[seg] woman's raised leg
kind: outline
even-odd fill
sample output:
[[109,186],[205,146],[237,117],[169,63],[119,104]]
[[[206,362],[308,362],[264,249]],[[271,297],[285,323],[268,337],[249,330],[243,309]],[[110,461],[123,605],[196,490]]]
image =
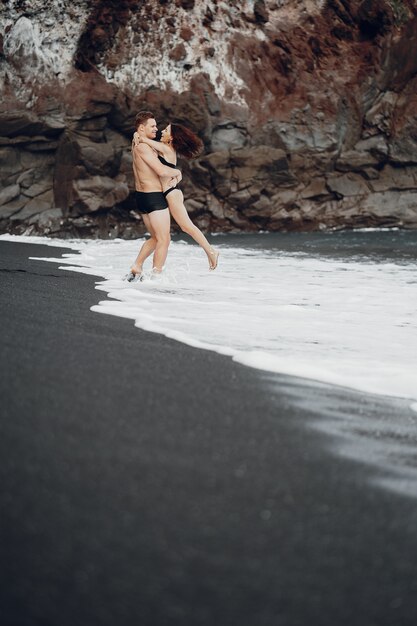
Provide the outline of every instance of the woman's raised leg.
[[168,194],[167,197],[170,213],[182,231],[190,235],[204,250],[208,258],[209,265],[209,269],[212,270],[216,269],[218,262],[219,253],[211,246],[206,238],[199,228],[192,222],[185,207],[183,199],[183,194],[181,190],[175,189]]

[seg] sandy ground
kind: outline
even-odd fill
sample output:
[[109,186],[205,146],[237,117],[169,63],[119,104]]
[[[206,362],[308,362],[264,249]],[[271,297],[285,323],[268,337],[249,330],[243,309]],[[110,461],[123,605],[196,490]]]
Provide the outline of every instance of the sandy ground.
[[320,405],[298,409],[293,398],[313,397],[306,387],[237,364],[217,354],[200,350],[136,329],[130,321],[89,311],[104,295],[94,289],[94,277],[58,270],[55,264],[28,260],[28,256],[51,256],[51,248],[0,241],[1,363],[0,452],[1,456],[0,585],[1,622],[3,626],[348,626],[414,626],[417,622],[417,500],[376,486],[372,480],[382,471],[335,453],[331,436],[310,426],[320,413]]

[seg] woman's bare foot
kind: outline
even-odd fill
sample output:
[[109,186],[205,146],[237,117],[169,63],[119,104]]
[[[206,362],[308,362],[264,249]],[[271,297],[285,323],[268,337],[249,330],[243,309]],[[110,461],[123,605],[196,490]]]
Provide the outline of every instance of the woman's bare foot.
[[208,256],[209,260],[209,270],[211,271],[216,269],[218,264],[219,252],[213,249],[212,249]]

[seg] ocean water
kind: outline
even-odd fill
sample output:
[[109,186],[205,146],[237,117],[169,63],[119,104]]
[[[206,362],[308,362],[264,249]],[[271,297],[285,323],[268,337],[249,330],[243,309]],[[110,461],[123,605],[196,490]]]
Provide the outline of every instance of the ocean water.
[[221,253],[217,271],[209,272],[205,254],[195,244],[176,239],[171,245],[164,275],[154,280],[150,274],[150,260],[145,281],[131,284],[123,280],[143,240],[51,240],[46,238],[2,236],[0,239],[17,240],[70,248],[64,258],[47,257],[45,261],[58,262],[61,268],[96,275],[98,279],[96,288],[103,292],[103,300],[91,311],[133,319],[136,326],[200,348],[223,353],[248,366],[385,396],[409,399],[411,408],[417,409],[417,233],[391,230],[300,234],[229,235],[213,237],[212,241]]

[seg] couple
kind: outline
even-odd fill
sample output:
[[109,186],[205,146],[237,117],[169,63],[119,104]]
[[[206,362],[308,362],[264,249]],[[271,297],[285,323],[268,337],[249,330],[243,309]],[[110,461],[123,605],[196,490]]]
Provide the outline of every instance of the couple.
[[136,117],[135,122],[136,131],[132,143],[133,167],[135,182],[135,197],[137,211],[141,213],[146,227],[151,236],[143,245],[126,279],[130,282],[142,278],[144,260],[153,253],[153,274],[161,274],[167,256],[170,239],[170,212],[182,230],[191,236],[204,250],[208,258],[210,271],[216,269],[219,253],[211,247],[205,236],[191,221],[184,205],[182,192],[177,186],[182,178],[181,172],[176,166],[177,154],[189,158],[197,156],[202,150],[203,145],[200,139],[187,128],[179,124],[169,124],[162,132],[161,142],[155,141],[157,126],[153,113],[141,110]]

